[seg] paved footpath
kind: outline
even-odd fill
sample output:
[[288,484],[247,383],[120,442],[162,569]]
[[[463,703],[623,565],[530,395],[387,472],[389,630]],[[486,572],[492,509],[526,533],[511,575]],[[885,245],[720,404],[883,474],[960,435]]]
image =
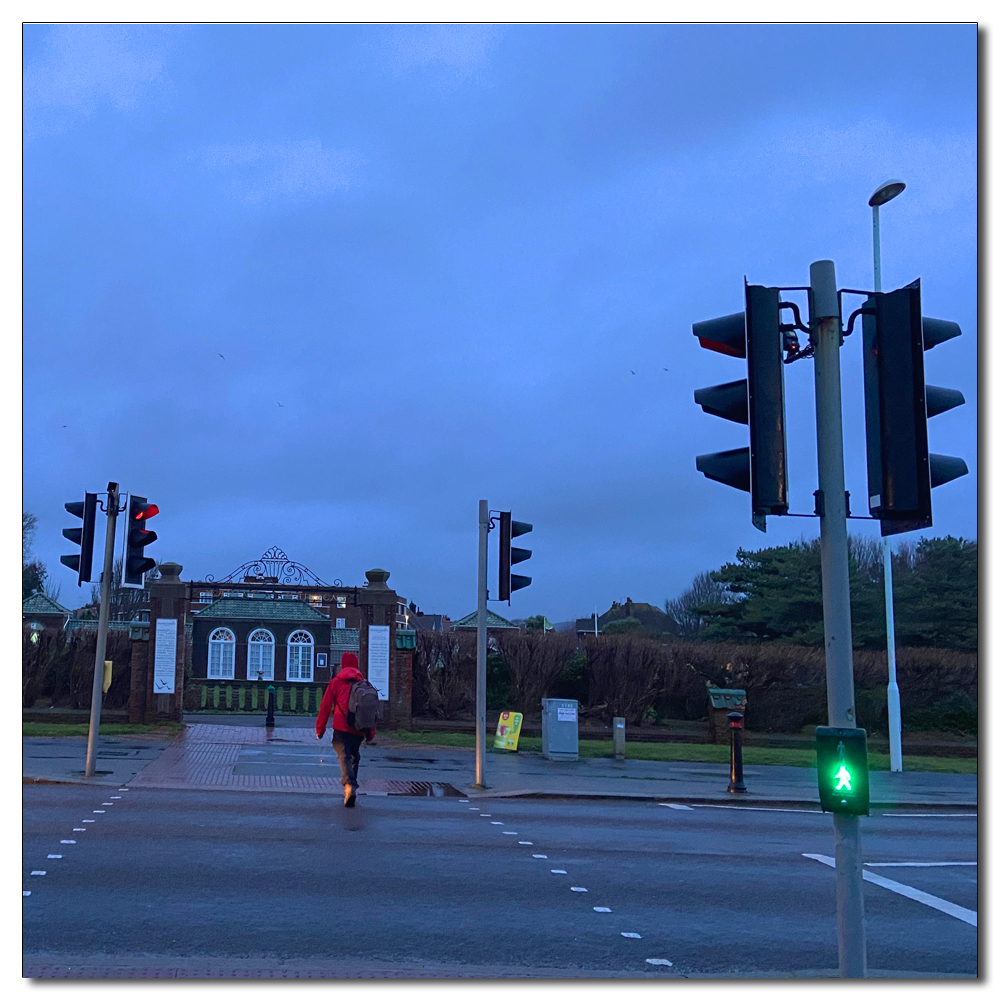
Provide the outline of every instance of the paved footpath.
[[[773,807],[819,806],[815,769],[785,766],[748,766],[743,773],[749,792],[737,796],[727,792],[728,766],[721,764],[600,759],[552,762],[535,753],[488,753],[485,764],[486,790],[474,790],[475,755],[472,749],[416,745],[397,740],[389,733],[379,734],[374,745],[363,747],[360,795],[462,796],[472,798],[566,798],[658,800],[693,804]],[[261,791],[299,793],[340,793],[339,768],[327,737],[317,742],[313,728],[298,728],[298,720],[282,719],[273,731],[258,725],[188,724],[182,734],[165,740],[131,736],[100,737],[95,776],[83,778],[87,742],[83,737],[29,738],[23,739],[23,781],[69,782],[101,785],[124,784],[137,788]],[[978,775],[879,771],[870,773],[871,799],[873,809],[977,810]]]

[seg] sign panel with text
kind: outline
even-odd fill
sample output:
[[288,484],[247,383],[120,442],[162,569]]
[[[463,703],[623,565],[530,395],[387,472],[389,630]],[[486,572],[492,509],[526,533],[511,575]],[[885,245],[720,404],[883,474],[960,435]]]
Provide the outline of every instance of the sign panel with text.
[[178,619],[156,619],[154,670],[154,693],[159,694],[175,693],[175,685]]
[[380,700],[388,701],[389,695],[389,650],[390,626],[370,625],[368,631],[368,680],[378,691]]

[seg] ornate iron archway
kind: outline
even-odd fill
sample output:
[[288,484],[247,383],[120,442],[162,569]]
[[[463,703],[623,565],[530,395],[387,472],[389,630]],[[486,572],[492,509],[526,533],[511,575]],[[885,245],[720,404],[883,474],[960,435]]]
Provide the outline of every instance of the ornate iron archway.
[[206,577],[206,582],[255,583],[271,583],[294,586],[343,586],[339,579],[328,585],[305,566],[289,559],[285,552],[276,546],[272,546],[259,558],[245,563],[217,582],[212,574]]

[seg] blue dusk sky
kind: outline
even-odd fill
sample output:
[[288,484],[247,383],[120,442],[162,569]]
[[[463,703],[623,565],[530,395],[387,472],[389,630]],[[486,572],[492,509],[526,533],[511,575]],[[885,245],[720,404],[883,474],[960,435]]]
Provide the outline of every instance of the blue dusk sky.
[[[62,505],[114,480],[160,505],[150,556],[183,564],[183,578],[221,577],[275,545],[325,579],[360,585],[369,567],[391,570],[390,585],[426,612],[462,616],[475,608],[478,500],[532,523],[530,586],[497,612],[563,621],[628,598],[660,605],[737,552],[818,535],[816,520],[770,518],[766,536],[751,527],[748,495],[707,480],[695,470],[695,455],[747,444],[747,428],[706,415],[692,400],[695,388],[744,377],[742,362],[700,349],[691,323],[742,309],[743,282],[805,286],[813,260],[833,259],[840,287],[872,288],[871,192],[888,177],[906,181],[906,192],[882,210],[883,288],[923,280],[924,314],[958,321],[964,336],[927,354],[927,381],[963,391],[967,405],[931,420],[931,450],[965,457],[971,475],[935,490],[933,535],[977,536],[977,34],[975,26],[221,25],[190,26],[34,25],[24,28],[24,507],[40,519],[35,547],[69,608],[90,597],[58,559],[74,549],[59,533],[75,523]],[[791,509],[810,512],[816,483],[812,361],[786,367]],[[861,514],[866,494],[860,336],[850,337],[842,350],[847,485]],[[873,522],[853,521],[852,532],[877,538]]]

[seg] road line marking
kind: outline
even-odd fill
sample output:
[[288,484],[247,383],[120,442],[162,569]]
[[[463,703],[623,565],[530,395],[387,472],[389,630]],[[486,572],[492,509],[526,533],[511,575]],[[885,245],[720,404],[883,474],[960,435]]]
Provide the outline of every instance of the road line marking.
[[95,823],[96,821],[92,819],[86,819],[81,821],[81,822],[86,823]]
[[86,832],[86,828],[80,827],[82,828],[74,828],[73,827],[72,832]]
[[111,796],[109,797],[113,800],[117,800],[121,799],[121,796]]
[[543,854],[533,854],[532,857],[538,859],[547,859],[547,855]]
[[29,890],[23,890],[22,893],[23,896],[29,896],[31,895],[31,891]]
[[556,874],[567,874],[567,870],[557,869],[551,869],[550,872]]
[[937,862],[872,862],[864,863],[868,867],[927,867],[950,866],[978,866],[978,861],[941,861]]
[[459,802],[462,803],[467,803],[470,801],[467,799],[460,799]]
[[977,819],[979,814],[970,812],[949,814],[943,813],[908,814],[887,812],[881,814],[882,818],[970,818]]
[[29,873],[33,876],[42,876],[46,875],[46,871],[40,870],[34,870]]
[[103,809],[97,810],[99,809],[96,809],[92,811],[95,814],[103,814],[107,811]]
[[692,807],[684,804],[668,802],[660,802],[659,805],[662,806],[667,807],[678,810],[686,810],[691,811]]
[[501,832],[505,835],[512,835],[516,836],[519,834],[515,831],[503,831]]
[[503,825],[503,821],[491,821],[491,825]]
[[123,788],[119,788],[118,791],[123,792],[127,792],[129,789],[125,787],[121,787]]
[[611,908],[602,906],[597,906],[593,907],[594,912],[608,913],[612,912]]
[[698,803],[693,808],[716,808],[749,811],[780,812],[807,813],[820,816],[824,815],[821,809],[806,809],[779,807],[763,807],[742,806],[723,804],[718,804]]
[[61,845],[62,844],[76,844],[76,840],[60,840]]
[[588,890],[587,889],[583,887],[573,886],[572,888],[571,886],[571,891],[578,892],[587,892]]
[[103,802],[102,805],[107,806],[113,806],[114,803],[109,801],[110,802]]
[[58,854],[50,854],[46,856],[49,859],[62,859],[64,855]]
[[485,813],[481,813],[481,817],[486,818],[492,817],[491,816],[492,814]]
[[633,932],[621,932],[621,936],[632,939],[641,939],[641,935],[637,933]]
[[653,965],[659,965],[672,966],[673,964],[670,960],[661,958],[647,958],[646,962]]
[[[864,879],[889,890],[916,901],[977,927],[978,916],[976,912],[914,888],[863,870],[862,874]],[[803,854],[803,856],[819,861],[831,867],[836,868],[835,858],[817,854]]]
[[533,846],[533,842],[527,841],[518,841],[519,846],[520,845],[527,846]]
[[473,807],[471,806],[469,807],[470,811],[479,811],[480,807]]

